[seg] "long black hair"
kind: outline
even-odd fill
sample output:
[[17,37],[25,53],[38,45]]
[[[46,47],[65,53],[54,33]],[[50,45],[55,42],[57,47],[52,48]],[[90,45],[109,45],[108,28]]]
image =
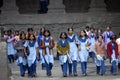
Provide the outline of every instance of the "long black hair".
[[58,37],[62,39],[62,36],[64,33],[66,37],[64,38],[67,39],[67,33],[65,32],[61,32],[60,37]]

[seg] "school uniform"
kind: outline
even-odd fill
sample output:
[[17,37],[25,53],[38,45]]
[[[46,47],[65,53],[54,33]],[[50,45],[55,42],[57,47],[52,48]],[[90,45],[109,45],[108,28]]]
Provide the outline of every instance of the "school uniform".
[[36,67],[37,67],[36,63],[36,59],[37,53],[36,52],[36,48],[38,48],[38,43],[35,41],[32,42],[28,41],[23,45],[26,47],[28,47],[29,53],[29,55],[27,57],[27,61],[29,69],[29,76],[33,77],[36,73]]
[[21,76],[24,76],[26,69],[27,60],[24,52],[24,46],[23,46],[25,43],[25,41],[19,40],[20,41],[16,41],[15,44],[15,48],[17,52],[16,55],[17,53],[18,59],[16,61],[17,64],[20,68],[20,72]]
[[89,38],[90,42],[91,46],[90,44],[89,56],[92,57],[93,61],[95,60],[94,46],[96,39],[96,37],[94,33],[89,33]]
[[10,63],[13,62],[14,62],[15,49],[14,48],[14,41],[13,43],[14,37],[11,35],[10,34],[7,38],[7,48],[8,58]]
[[78,49],[76,43],[77,41],[78,43],[78,39],[76,35],[74,34],[71,36],[69,36],[69,34],[67,39],[69,43],[70,47],[69,56],[72,61],[72,65],[70,62],[69,65],[69,74],[71,77],[72,74],[76,75],[77,73],[77,67],[78,53]]
[[67,69],[68,63],[68,59],[67,55],[69,50],[69,44],[67,40],[64,41],[60,39],[58,43],[57,44],[57,50],[59,55],[59,59],[61,67],[63,74],[64,77],[68,76],[67,75]]
[[40,41],[44,36],[43,35],[39,35],[37,41],[38,39],[39,50],[40,56],[42,67],[42,69],[45,69],[45,63],[42,53],[42,49],[40,47]]
[[106,30],[102,35],[103,36],[103,40],[106,46],[108,43],[109,42],[111,41],[110,38],[110,37],[115,34],[111,31],[107,32]]
[[[53,41],[52,37],[47,37],[49,38],[44,37],[43,39],[42,37],[40,44],[40,48],[42,48],[42,53],[44,61],[45,61],[46,71],[47,76],[51,76],[51,71],[54,63],[53,52],[53,48],[55,44],[54,43],[54,39]],[[48,46],[50,47],[45,47]]]
[[94,47],[94,49],[96,53],[95,59],[96,67],[96,73],[99,74],[104,75],[106,71],[106,69],[104,61],[106,54],[106,50],[104,42],[101,42],[101,43],[97,41],[96,40]]
[[79,57],[81,62],[81,66],[82,74],[86,75],[87,66],[87,62],[89,55],[88,50],[86,48],[86,44],[90,43],[89,42],[89,39],[85,38],[78,38],[79,40],[79,42],[81,50],[79,52]]
[[118,46],[116,42],[115,43],[109,42],[107,46],[107,50],[109,58],[110,58],[112,66],[111,64],[111,73],[114,75],[118,74],[117,73],[117,66],[116,66],[118,55]]
[[116,42],[118,45],[118,54],[119,52],[118,61],[118,69],[120,69],[120,39],[119,37],[116,41]]

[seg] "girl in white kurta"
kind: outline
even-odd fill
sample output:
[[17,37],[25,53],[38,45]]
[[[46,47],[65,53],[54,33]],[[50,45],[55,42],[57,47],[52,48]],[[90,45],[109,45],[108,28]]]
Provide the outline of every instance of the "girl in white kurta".
[[[29,38],[28,42],[26,42],[24,46],[27,47],[28,47],[29,52],[29,56],[28,54],[27,59],[29,70],[30,71],[29,74],[30,77],[35,77],[36,75],[36,57],[38,53],[38,45],[35,39],[35,37],[32,33]],[[27,53],[25,49],[26,54],[27,56]]]
[[42,53],[42,49],[40,47],[40,41],[43,37],[44,39],[44,34],[45,28],[43,26],[40,30],[40,34],[39,34],[37,39],[39,47],[40,59],[41,59],[42,69],[43,71],[45,68],[45,63]]
[[40,44],[40,48],[42,48],[42,53],[46,66],[46,74],[47,76],[51,76],[52,75],[51,71],[54,63],[53,52],[54,44],[55,46],[53,38],[50,36],[50,31],[49,30],[45,30],[44,34],[44,38],[41,39]]
[[14,39],[14,36],[12,36],[11,31],[11,30],[6,31],[8,32],[8,36],[6,37],[7,41],[7,49],[8,53],[7,51],[8,55],[8,58],[10,63],[13,62],[14,62],[15,49],[14,48],[14,41],[13,43]]
[[81,67],[82,73],[85,77],[87,74],[86,72],[87,68],[87,62],[89,54],[88,51],[89,47],[88,49],[86,48],[90,46],[89,39],[88,39],[85,31],[83,29],[80,33],[80,37],[78,38],[79,40],[80,48],[79,52],[79,56],[81,63]]
[[[67,39],[69,43],[70,47],[69,55],[71,60],[72,60],[72,63],[69,63],[69,74],[71,77],[73,72],[74,76],[77,76],[77,67],[78,53],[78,49],[76,43],[77,45],[78,40],[77,36],[74,34],[73,33],[73,28],[68,28],[68,38]],[[72,69],[72,67],[73,67],[73,68]]]

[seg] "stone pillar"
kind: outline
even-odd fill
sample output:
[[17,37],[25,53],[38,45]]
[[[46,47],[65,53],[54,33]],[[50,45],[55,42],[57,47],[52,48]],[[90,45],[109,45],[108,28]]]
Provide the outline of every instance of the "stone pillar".
[[3,0],[3,7],[1,9],[2,13],[1,11],[2,14],[7,14],[11,15],[14,14],[12,15],[19,14],[18,9],[16,5],[16,0]]
[[90,8],[89,11],[92,12],[106,12],[107,11],[106,6],[104,0],[91,0]]
[[10,69],[8,65],[7,52],[7,46],[6,48],[7,45],[5,41],[1,41],[0,39],[0,80],[10,80],[11,73]]
[[63,3],[63,0],[50,0],[50,2],[48,6],[48,13],[65,13],[65,7]]

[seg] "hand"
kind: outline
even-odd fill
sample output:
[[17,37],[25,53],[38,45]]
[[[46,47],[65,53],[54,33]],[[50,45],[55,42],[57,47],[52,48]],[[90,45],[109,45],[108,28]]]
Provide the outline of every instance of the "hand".
[[78,51],[82,50],[81,49],[79,45],[78,47]]

